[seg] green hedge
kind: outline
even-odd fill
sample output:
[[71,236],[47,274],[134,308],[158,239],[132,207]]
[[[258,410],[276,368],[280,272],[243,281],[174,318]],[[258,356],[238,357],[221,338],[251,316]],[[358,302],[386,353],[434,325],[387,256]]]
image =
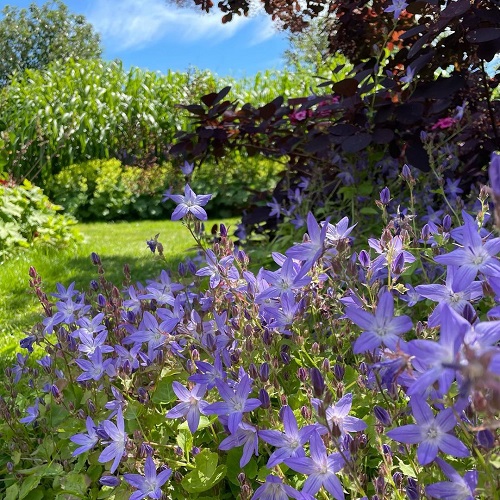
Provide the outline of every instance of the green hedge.
[[[161,203],[162,194],[170,187],[175,191],[182,192],[185,180],[179,168],[168,163],[144,167],[123,165],[118,159],[110,160],[94,160],[68,166],[55,175],[50,183],[50,192],[51,198],[80,220],[111,220],[140,218],[149,219],[169,216],[173,207],[171,202]],[[199,193],[211,193],[213,197],[210,208],[210,215],[214,217],[239,216],[253,194],[273,188],[282,169],[280,164],[261,157],[243,157],[239,153],[230,158],[225,158],[219,164],[211,163],[204,164],[200,169],[196,169],[190,182],[192,188]]]

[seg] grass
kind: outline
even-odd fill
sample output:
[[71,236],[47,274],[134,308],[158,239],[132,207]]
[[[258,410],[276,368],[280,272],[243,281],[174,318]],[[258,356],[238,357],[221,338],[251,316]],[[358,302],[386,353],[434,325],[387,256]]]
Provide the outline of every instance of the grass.
[[[194,242],[189,232],[180,222],[164,221],[140,221],[135,222],[100,223],[79,224],[78,229],[84,238],[82,242],[69,248],[59,250],[52,248],[37,248],[24,252],[0,266],[0,356],[1,364],[13,358],[18,349],[19,341],[41,317],[41,308],[35,296],[30,291],[28,273],[30,266],[34,267],[42,277],[46,293],[53,293],[57,281],[67,286],[74,281],[78,290],[87,290],[90,281],[96,277],[96,269],[89,258],[92,251],[100,255],[106,274],[106,278],[118,285],[123,282],[123,266],[129,263],[133,283],[156,277],[162,269],[177,267],[178,263],[186,257]],[[163,244],[165,261],[153,255],[144,241],[152,238],[160,232],[159,241]],[[223,221],[233,227],[237,224],[236,218]],[[211,227],[212,221],[206,226]]]

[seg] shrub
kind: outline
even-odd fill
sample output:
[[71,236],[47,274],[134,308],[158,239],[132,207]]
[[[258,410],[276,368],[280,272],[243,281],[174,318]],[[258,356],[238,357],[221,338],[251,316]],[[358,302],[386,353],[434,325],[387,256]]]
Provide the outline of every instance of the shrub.
[[[161,204],[161,195],[168,187],[178,188],[183,182],[181,171],[167,162],[139,167],[125,164],[115,159],[110,160],[94,160],[68,166],[56,175],[51,183],[51,198],[80,220],[110,220],[144,218],[154,219],[166,216],[171,206]],[[278,162],[261,157],[248,158],[237,153],[216,163],[208,163],[201,169],[196,169],[192,181],[193,188],[201,191],[209,189],[213,194],[212,216],[225,217],[237,215],[248,206],[250,198],[261,192],[266,192],[275,186],[281,167]]]
[[0,181],[0,261],[15,254],[22,249],[35,245],[63,246],[78,241],[78,235],[73,226],[77,223],[72,217],[58,213],[63,207],[53,204],[40,188],[33,185],[27,180],[21,186],[7,181]]

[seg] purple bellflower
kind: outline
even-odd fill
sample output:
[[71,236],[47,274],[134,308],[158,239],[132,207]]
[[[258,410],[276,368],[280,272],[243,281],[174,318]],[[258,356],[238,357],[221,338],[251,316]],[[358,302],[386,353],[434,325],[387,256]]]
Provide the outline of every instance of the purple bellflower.
[[105,441],[106,447],[101,453],[98,459],[99,463],[105,463],[114,460],[110,469],[111,474],[115,472],[125,452],[127,440],[127,435],[124,428],[124,420],[121,408],[119,406],[116,416],[116,424],[108,420],[103,421],[101,425],[103,429],[109,437],[109,441]]
[[184,217],[189,213],[193,214],[194,217],[200,220],[207,220],[207,213],[202,207],[207,204],[211,197],[211,194],[203,195],[196,195],[190,187],[189,184],[186,184],[184,195],[174,195],[165,193],[164,200],[169,198],[172,200],[178,205],[172,214],[171,219],[175,221]]
[[73,451],[72,455],[76,456],[81,454],[92,449],[97,443],[99,438],[96,431],[96,427],[94,422],[91,417],[87,416],[86,423],[87,433],[80,433],[75,435],[70,438],[71,441],[81,446]]
[[437,284],[419,285],[415,287],[415,291],[422,296],[438,303],[438,305],[429,318],[428,325],[434,327],[438,325],[440,321],[440,315],[443,305],[447,304],[460,314],[462,313],[467,303],[483,296],[482,281],[470,281],[464,274],[460,280],[456,278],[456,272],[458,268],[454,266],[448,266],[447,270],[446,285],[441,285]]
[[384,12],[393,12],[394,14],[394,18],[398,20],[400,16],[402,11],[405,10],[408,5],[404,0],[392,0],[391,5],[384,10]]
[[160,499],[162,498],[162,493],[161,488],[171,476],[172,470],[167,468],[157,474],[156,467],[151,455],[148,455],[145,462],[144,476],[139,474],[124,474],[124,478],[129,484],[138,489],[130,496],[130,500],[141,500],[145,498]]
[[270,455],[266,468],[270,469],[281,463],[286,459],[294,457],[305,457],[303,446],[309,439],[312,432],[316,432],[316,425],[308,425],[299,430],[296,419],[292,410],[289,406],[285,406],[282,411],[282,416],[284,428],[284,433],[274,430],[263,430],[259,431],[259,437],[266,442],[278,448]]
[[309,476],[305,482],[302,491],[309,494],[314,495],[319,491],[322,486],[337,500],[343,500],[344,496],[342,484],[336,475],[343,467],[345,463],[344,459],[340,453],[333,453],[328,456],[326,448],[320,435],[316,432],[311,434],[310,443],[310,453],[311,457],[304,457],[290,458],[286,460],[285,464],[295,471]]
[[484,245],[474,218],[463,211],[464,226],[462,228],[462,247],[454,250],[447,254],[436,256],[435,259],[440,264],[459,266],[459,268],[456,272],[455,277],[456,281],[473,282],[479,271],[487,276],[496,275],[500,275],[500,261],[495,257],[500,251],[500,238],[494,238],[487,241]]
[[290,486],[283,483],[280,477],[269,475],[266,478],[265,483],[255,490],[251,500],[286,500],[290,498],[299,499],[303,498],[302,494]]
[[103,360],[102,351],[100,347],[95,347],[94,352],[89,356],[89,360],[79,359],[74,360],[76,363],[84,372],[78,376],[76,380],[80,382],[88,380],[92,380],[99,381],[106,373],[110,378],[116,375],[116,372],[113,359]]
[[229,279],[236,280],[240,277],[237,270],[233,264],[234,258],[233,256],[228,256],[224,257],[218,261],[216,256],[212,250],[208,249],[205,252],[207,266],[200,269],[196,272],[196,276],[210,276],[209,280],[210,288],[216,288],[219,284],[221,282],[222,276],[227,276]]
[[38,418],[39,414],[39,402],[37,398],[34,405],[29,407],[27,407],[26,412],[27,412],[27,416],[22,418],[19,420],[21,423],[28,424],[33,422]]
[[324,223],[323,227],[320,227],[313,214],[309,211],[307,218],[308,239],[302,243],[294,245],[287,250],[286,254],[287,256],[300,261],[306,261],[305,268],[310,267],[321,256],[325,249],[325,242],[328,225]]
[[[329,427],[328,431],[332,431],[333,427],[336,426],[342,435],[351,432],[358,432],[366,429],[367,425],[364,421],[356,417],[347,415],[350,411],[352,406],[352,393],[347,393],[333,406],[329,406],[326,410],[326,419]],[[322,402],[317,399],[313,399],[312,403],[317,411]]]
[[245,373],[238,384],[234,384],[235,391],[225,382],[216,379],[215,382],[220,395],[225,401],[212,403],[205,408],[205,415],[215,414],[220,415],[228,415],[228,427],[231,434],[235,433],[243,418],[243,413],[251,411],[262,405],[260,400],[256,398],[247,399],[251,391],[252,379]]
[[236,432],[225,438],[219,446],[219,449],[224,450],[229,450],[243,445],[243,453],[240,462],[240,467],[243,468],[250,460],[253,454],[258,455],[258,436],[257,429],[253,426],[244,422],[241,422]]
[[454,380],[456,375],[456,366],[459,360],[459,354],[465,335],[471,325],[449,306],[444,304],[441,311],[441,328],[439,342],[422,339],[413,340],[408,343],[407,350],[413,358],[412,362],[414,367],[421,374],[409,388],[408,395],[418,394],[423,395],[432,384],[439,381],[439,389],[441,394],[446,393]]
[[174,381],[171,386],[181,402],[166,413],[166,418],[175,418],[186,417],[190,431],[193,435],[199,427],[200,414],[204,414],[204,409],[208,404],[207,402],[201,399],[205,394],[207,389],[206,385],[195,385],[193,389],[191,390],[186,389],[183,385],[176,381]]
[[428,485],[425,489],[427,495],[434,498],[452,500],[473,500],[476,498],[475,491],[478,481],[478,472],[475,470],[465,472],[464,477],[460,476],[456,470],[443,460],[438,457],[434,460],[440,467],[449,480]]
[[372,351],[382,344],[391,349],[395,350],[400,339],[400,335],[410,330],[413,326],[410,318],[406,315],[402,316],[394,317],[394,300],[391,292],[385,291],[380,297],[375,314],[371,314],[355,306],[348,306],[344,314],[363,330],[362,334],[354,343],[353,350],[355,354]]
[[421,465],[427,465],[435,459],[439,451],[455,457],[467,457],[470,453],[466,446],[457,438],[449,433],[457,424],[453,408],[448,408],[440,412],[434,417],[433,411],[421,396],[416,395],[411,397],[410,404],[413,416],[418,424],[405,425],[394,429],[387,432],[387,436],[394,440],[404,443],[413,444],[419,443],[417,451],[417,456],[418,460]]

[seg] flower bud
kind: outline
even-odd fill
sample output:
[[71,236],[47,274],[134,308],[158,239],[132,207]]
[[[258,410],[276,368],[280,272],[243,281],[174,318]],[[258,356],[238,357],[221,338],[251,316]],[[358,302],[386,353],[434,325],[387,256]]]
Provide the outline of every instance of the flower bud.
[[271,404],[270,399],[270,397],[268,393],[265,389],[261,388],[258,394],[258,398],[261,402],[261,407],[265,409],[270,408]]
[[428,224],[426,224],[422,227],[421,234],[421,239],[426,242],[427,241],[429,240],[431,234],[430,227]]
[[318,343],[316,342],[314,342],[311,347],[311,352],[316,355],[320,353],[320,347]]
[[402,168],[402,176],[405,181],[410,181],[412,177],[410,167],[405,163]]
[[380,201],[384,206],[388,205],[390,201],[390,191],[388,187],[385,187],[381,190],[380,195]]
[[310,369],[310,375],[313,388],[313,392],[315,397],[320,398],[323,394],[325,389],[325,385],[323,377],[321,373],[317,368],[314,367]]
[[306,406],[302,406],[300,412],[302,416],[305,420],[307,420],[311,419],[312,415],[311,409]]
[[106,475],[101,477],[99,481],[101,485],[106,486],[112,487],[116,487],[120,485],[120,480],[118,477],[111,475]]
[[305,382],[308,378],[308,374],[306,368],[302,367],[299,367],[297,371],[297,377],[301,382]]
[[255,380],[258,376],[258,373],[256,365],[254,363],[250,363],[248,367],[248,372],[251,378]]
[[493,448],[495,441],[495,437],[493,433],[488,429],[485,429],[478,431],[476,435],[476,439],[479,445],[480,446],[485,449],[489,450],[489,449]]
[[200,447],[194,446],[191,451],[191,454],[194,456],[198,455],[201,451]]
[[366,250],[362,250],[359,252],[358,259],[359,261],[363,267],[369,267],[371,262],[370,256]]
[[98,294],[97,298],[97,302],[99,306],[99,307],[103,308],[106,307],[106,303],[107,303],[106,299],[102,294]]
[[93,264],[97,266],[100,265],[101,265],[101,260],[98,254],[94,252],[92,252],[91,255],[91,260]]
[[383,408],[377,405],[375,405],[373,409],[376,418],[385,426],[390,426],[392,422],[392,420],[388,412]]
[[270,370],[269,364],[267,363],[262,363],[259,368],[259,377],[262,382],[267,382],[269,378]]
[[450,215],[448,214],[444,216],[442,224],[443,229],[445,232],[449,232],[451,228],[452,220]]
[[333,369],[333,372],[335,377],[339,382],[343,380],[345,372],[345,366],[340,364],[336,364]]

